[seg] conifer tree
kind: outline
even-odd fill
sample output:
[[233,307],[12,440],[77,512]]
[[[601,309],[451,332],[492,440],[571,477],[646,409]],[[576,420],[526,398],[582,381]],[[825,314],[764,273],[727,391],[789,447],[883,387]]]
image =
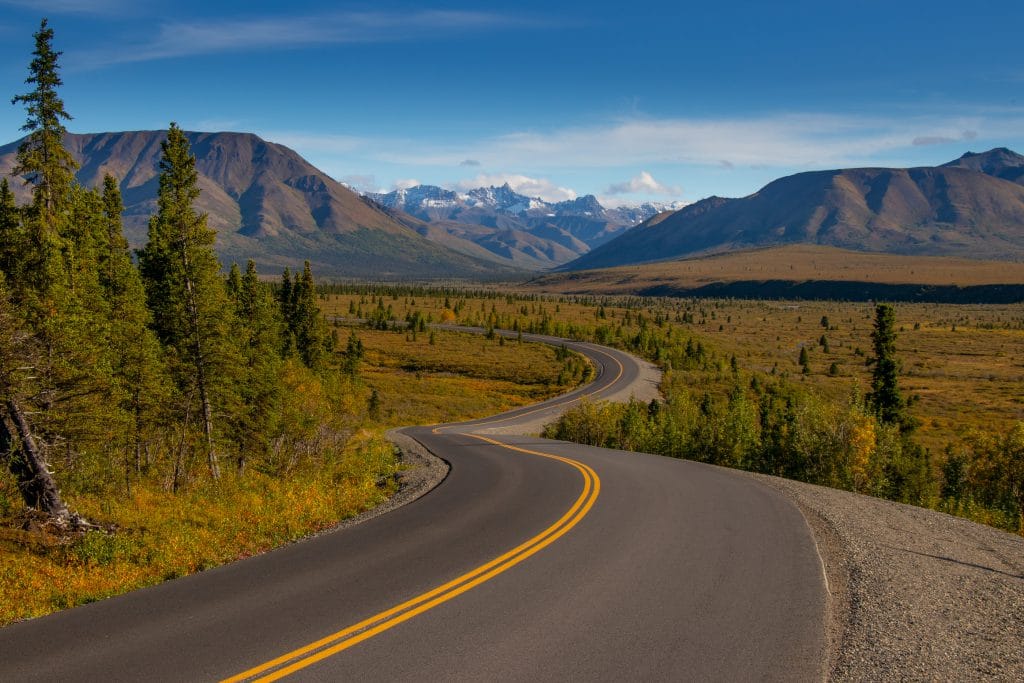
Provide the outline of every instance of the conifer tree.
[[56,89],[63,84],[59,74],[58,60],[62,52],[52,50],[53,30],[48,27],[48,21],[43,18],[39,31],[35,33],[35,49],[26,82],[35,86],[31,92],[13,97],[12,104],[22,103],[26,106],[28,117],[21,129],[29,133],[19,146],[12,175],[25,177],[25,183],[33,186],[33,201],[30,207],[29,236],[32,240],[31,253],[34,261],[27,270],[45,288],[51,279],[57,276],[51,269],[61,249],[60,228],[61,213],[66,207],[77,164],[63,145],[63,138],[66,132],[62,121],[71,119]]
[[193,409],[193,396],[198,398],[206,459],[211,476],[216,480],[220,475],[216,445],[216,413],[226,411],[233,402],[233,383],[240,361],[231,336],[232,324],[226,291],[213,246],[216,233],[207,227],[205,214],[198,214],[192,205],[199,195],[197,171],[186,134],[172,122],[162,148],[161,170],[158,194],[158,212],[150,220],[148,242],[138,255],[156,336],[172,355],[172,371],[183,397],[186,422]]
[[122,409],[125,426],[121,436],[125,453],[125,481],[129,482],[131,469],[140,475],[143,468],[142,452],[149,434],[156,431],[161,422],[162,410],[170,395],[169,381],[156,337],[149,327],[152,317],[146,305],[146,296],[141,277],[132,263],[128,243],[123,234],[122,218],[123,204],[117,180],[108,174],[104,179],[101,199],[102,217],[99,223],[99,280],[113,313],[108,343],[118,402]]
[[877,304],[872,339],[874,356],[867,361],[873,368],[871,390],[867,396],[868,402],[882,422],[901,424],[905,421],[905,404],[898,386],[899,363],[896,354],[895,312],[892,304]]
[[[4,286],[3,303],[8,309],[5,335],[16,340],[20,370],[7,373],[0,410],[4,454],[19,483],[26,504],[37,507],[61,524],[78,521],[63,502],[46,458],[47,447],[60,439],[63,451],[73,457],[80,437],[102,421],[104,380],[109,379],[102,354],[104,327],[109,315],[97,288],[89,236],[73,230],[72,213],[88,224],[89,201],[74,182],[75,161],[63,146],[63,120],[69,119],[56,88],[61,85],[57,53],[52,48],[53,33],[44,19],[35,37],[36,46],[27,81],[35,89],[11,100],[26,105],[28,117],[23,129],[29,133],[19,147],[12,175],[21,175],[32,186],[33,202],[26,210],[17,211],[8,188],[0,193],[0,213],[5,233],[17,239],[3,248],[4,271],[15,279]],[[20,213],[20,229],[14,225]]]
[[333,350],[332,340],[325,323],[321,316],[316,298],[316,292],[309,260],[304,265],[302,276],[293,286],[292,293],[294,302],[292,306],[292,327],[295,339],[296,348],[303,363],[312,369],[320,369],[329,353]]
[[234,302],[238,327],[237,336],[241,344],[245,367],[244,375],[238,384],[242,407],[233,423],[235,439],[239,447],[238,470],[243,471],[248,454],[267,450],[268,438],[278,414],[278,405],[280,401],[280,387],[279,378],[281,358],[278,352],[282,325],[279,312],[269,289],[260,283],[254,261],[248,260],[245,274],[238,277],[237,284],[232,284],[239,269],[234,265],[228,280],[230,293]]

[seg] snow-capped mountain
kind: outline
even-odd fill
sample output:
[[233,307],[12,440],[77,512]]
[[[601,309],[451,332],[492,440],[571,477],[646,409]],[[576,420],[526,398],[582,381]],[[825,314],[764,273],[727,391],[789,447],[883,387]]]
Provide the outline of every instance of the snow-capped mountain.
[[604,207],[594,195],[586,195],[575,199],[558,202],[548,202],[538,197],[531,197],[515,192],[507,183],[499,187],[481,187],[462,193],[430,185],[421,185],[396,190],[386,193],[365,193],[367,197],[388,208],[400,210],[426,220],[437,220],[439,212],[452,214],[449,218],[468,210],[487,210],[512,216],[550,217],[571,216],[606,219],[610,222],[623,226],[635,225],[665,210],[675,210],[682,207],[681,201],[669,204],[647,203],[635,206]]
[[604,207],[594,195],[588,195],[561,202],[551,202],[517,193],[507,184],[498,187],[484,187],[458,192],[430,185],[421,185],[385,193],[367,193],[368,199],[392,211],[402,213],[424,222],[415,228],[423,235],[450,247],[461,248],[466,254],[479,255],[481,250],[500,260],[531,268],[546,268],[556,266],[582,255],[662,211],[680,208],[675,205],[644,204],[637,206]]

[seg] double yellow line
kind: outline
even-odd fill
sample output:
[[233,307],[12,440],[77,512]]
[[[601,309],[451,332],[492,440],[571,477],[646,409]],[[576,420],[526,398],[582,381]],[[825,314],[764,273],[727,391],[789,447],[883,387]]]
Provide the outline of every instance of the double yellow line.
[[600,479],[594,470],[581,462],[565,457],[510,445],[480,435],[466,434],[476,439],[514,451],[560,461],[577,469],[583,477],[583,488],[578,498],[560,519],[540,533],[513,549],[449,582],[353,625],[224,680],[223,683],[252,680],[261,681],[275,681],[341,652],[375,636],[464,593],[506,571],[551,544],[578,524],[593,506],[600,492]]

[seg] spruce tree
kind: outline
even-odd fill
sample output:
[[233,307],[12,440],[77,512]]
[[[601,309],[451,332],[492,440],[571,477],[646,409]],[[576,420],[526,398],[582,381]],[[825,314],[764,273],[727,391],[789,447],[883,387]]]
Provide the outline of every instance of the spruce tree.
[[[95,272],[94,242],[88,232],[93,208],[87,193],[74,182],[75,161],[63,146],[63,120],[69,119],[56,88],[60,86],[58,53],[52,49],[53,34],[45,19],[35,36],[36,46],[27,81],[35,89],[11,100],[25,105],[29,116],[23,129],[29,133],[18,148],[13,175],[21,175],[32,188],[32,204],[24,210],[16,210],[8,188],[0,190],[0,229],[16,239],[3,247],[4,272],[13,278],[4,287],[4,305],[8,307],[6,333],[19,340],[20,371],[8,373],[0,415],[5,443],[0,445],[28,505],[38,507],[61,524],[77,521],[61,499],[45,453],[51,445],[61,442],[66,467],[74,464],[78,447],[90,436],[95,437],[108,416],[104,394],[109,388],[109,373],[102,346],[110,311],[101,298]],[[21,228],[14,225],[19,213]]]
[[298,353],[304,364],[312,369],[321,369],[328,353],[333,351],[332,341],[325,322],[321,316],[316,298],[316,292],[309,260],[304,265],[302,276],[292,287],[292,328]]
[[[19,146],[12,175],[24,177],[26,183],[33,186],[32,212],[35,216],[35,248],[41,251],[40,256],[44,264],[57,239],[58,216],[65,208],[77,165],[70,153],[64,148],[63,140],[66,130],[62,122],[71,119],[56,89],[62,85],[58,61],[62,53],[52,48],[53,30],[49,28],[47,19],[42,19],[39,31],[35,33],[35,48],[26,83],[35,86],[31,92],[13,97],[12,104],[25,104],[28,117],[21,129],[29,133]],[[44,278],[48,273],[39,273]]]
[[877,304],[872,339],[874,354],[866,363],[873,366],[871,389],[867,397],[868,402],[882,422],[904,425],[906,423],[905,404],[898,385],[899,362],[896,356],[895,310],[891,304]]
[[237,463],[239,471],[244,470],[247,454],[267,451],[271,432],[279,415],[281,359],[279,349],[282,324],[279,312],[268,287],[260,284],[254,261],[248,260],[245,274],[239,277],[236,287],[230,285],[234,278],[229,276],[229,290],[232,294],[238,327],[237,338],[241,344],[246,371],[238,383],[242,406],[233,423],[233,431],[239,454]]
[[229,411],[234,404],[233,385],[241,362],[231,334],[233,325],[225,286],[213,247],[216,233],[207,227],[205,214],[198,214],[193,205],[199,194],[197,171],[186,134],[172,122],[162,148],[157,214],[150,219],[147,245],[139,252],[139,261],[156,336],[172,356],[172,371],[184,400],[184,418],[187,423],[193,409],[193,397],[198,398],[205,454],[210,474],[216,480],[220,475],[216,442],[217,416]]
[[108,343],[118,404],[121,408],[124,425],[119,441],[125,455],[125,482],[130,484],[130,473],[143,474],[143,448],[161,425],[165,403],[169,402],[171,391],[159,344],[150,326],[152,317],[146,305],[146,294],[139,272],[132,263],[128,243],[123,234],[122,217],[123,203],[116,178],[105,175],[101,198],[102,216],[98,224],[99,256],[99,280],[113,313]]

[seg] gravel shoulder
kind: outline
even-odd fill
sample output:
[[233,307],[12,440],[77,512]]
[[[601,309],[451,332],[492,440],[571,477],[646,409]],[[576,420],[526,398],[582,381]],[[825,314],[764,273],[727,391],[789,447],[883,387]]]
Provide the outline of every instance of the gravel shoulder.
[[1024,537],[933,511],[838,490],[761,475],[747,474],[785,494],[801,509],[814,534],[828,578],[830,597],[830,681],[967,680],[1024,681]]

